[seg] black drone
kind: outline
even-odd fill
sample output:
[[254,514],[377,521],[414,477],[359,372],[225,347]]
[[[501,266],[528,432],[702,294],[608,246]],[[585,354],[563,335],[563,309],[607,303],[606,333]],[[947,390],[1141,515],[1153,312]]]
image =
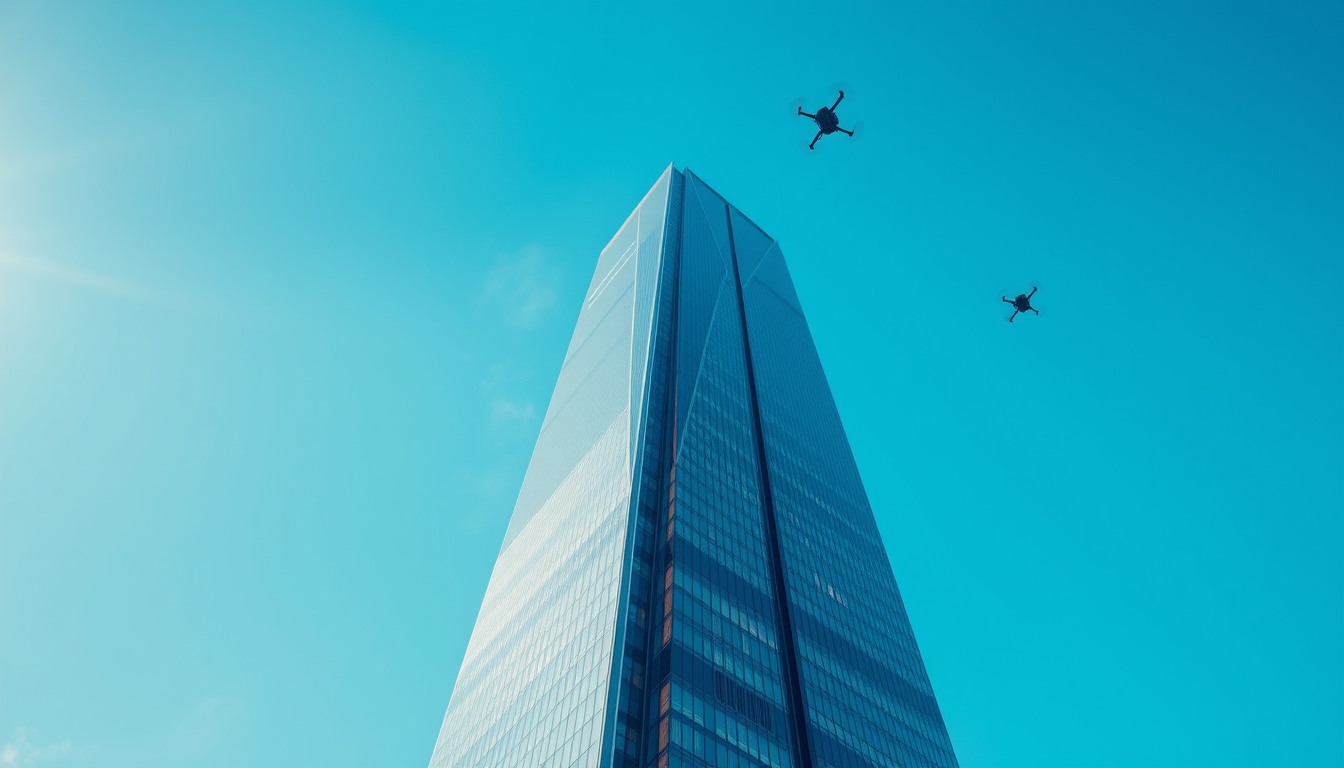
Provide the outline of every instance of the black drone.
[[845,133],[853,138],[854,132],[840,127],[838,118],[835,114],[835,110],[844,98],[844,91],[841,90],[835,103],[830,107],[821,107],[816,114],[809,114],[802,111],[802,107],[798,106],[798,115],[807,117],[813,120],[820,129],[809,145],[808,149],[814,149],[816,142],[824,135],[828,135],[838,131]]
[[1015,299],[1011,300],[1005,297],[1001,297],[1003,302],[1014,305],[1014,314],[1009,318],[1009,322],[1013,322],[1017,314],[1029,311],[1039,315],[1039,311],[1033,308],[1030,303],[1030,300],[1037,290],[1034,286],[1029,294],[1020,294]]

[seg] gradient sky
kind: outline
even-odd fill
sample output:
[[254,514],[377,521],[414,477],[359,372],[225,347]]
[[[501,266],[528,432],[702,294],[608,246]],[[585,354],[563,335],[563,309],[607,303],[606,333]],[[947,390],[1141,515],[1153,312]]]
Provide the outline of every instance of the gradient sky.
[[[425,766],[597,254],[668,162],[691,168],[782,243],[863,475],[949,731],[963,766],[1340,766],[1344,750],[1344,4],[1328,3],[619,3],[570,12],[570,3],[0,3],[0,767]],[[827,140],[808,154],[809,123],[787,114],[795,97],[828,104],[837,82],[848,89],[841,119],[865,124],[860,141]],[[1009,325],[1000,299],[1035,285],[1040,313]]]

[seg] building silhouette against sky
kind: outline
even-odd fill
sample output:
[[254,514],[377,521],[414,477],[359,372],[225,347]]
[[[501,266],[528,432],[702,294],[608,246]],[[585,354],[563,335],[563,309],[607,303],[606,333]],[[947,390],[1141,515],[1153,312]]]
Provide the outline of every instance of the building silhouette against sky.
[[601,253],[472,635],[435,748],[430,768],[557,766],[632,768],[683,766],[810,768],[956,766],[956,761],[852,454],[779,247],[772,239],[690,172],[669,167]]

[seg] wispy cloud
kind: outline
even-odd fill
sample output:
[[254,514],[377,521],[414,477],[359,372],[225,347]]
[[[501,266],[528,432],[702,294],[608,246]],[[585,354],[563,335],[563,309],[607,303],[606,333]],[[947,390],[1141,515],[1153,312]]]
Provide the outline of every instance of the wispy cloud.
[[42,746],[32,744],[29,740],[29,728],[20,727],[15,730],[13,737],[0,750],[0,768],[6,768],[55,762],[69,755],[72,750],[71,742],[62,742],[57,744]]
[[556,302],[556,286],[559,276],[558,269],[548,260],[546,250],[538,245],[529,245],[510,255],[500,256],[496,265],[486,275],[481,295],[483,303],[501,311],[510,324],[520,327],[532,327]]
[[517,388],[530,377],[528,372],[516,370],[513,365],[506,363],[491,367],[489,376],[481,382],[482,389],[489,399],[488,411],[490,429],[497,433],[513,434],[518,427],[525,426],[537,418],[537,409],[531,400],[512,395],[509,391]]
[[517,424],[531,422],[535,417],[535,406],[529,401],[520,402],[501,395],[495,397],[490,404],[490,419],[493,426],[501,426],[509,424]]
[[242,711],[242,703],[238,701],[226,701],[216,696],[199,702],[186,713],[170,743],[170,754],[179,762],[194,762],[214,750],[224,739],[227,729]]
[[0,250],[0,269],[58,282],[68,285],[130,300],[177,308],[183,303],[169,295],[154,290],[134,281],[69,267],[49,261]]

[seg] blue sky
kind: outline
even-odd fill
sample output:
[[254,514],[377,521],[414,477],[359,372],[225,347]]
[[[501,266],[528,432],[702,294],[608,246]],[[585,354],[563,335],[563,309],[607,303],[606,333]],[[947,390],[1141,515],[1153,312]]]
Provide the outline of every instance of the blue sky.
[[[0,3],[0,766],[425,765],[597,253],[669,161],[694,170],[781,242],[835,392],[959,759],[969,766],[1338,766],[1344,759],[1344,126],[1344,6],[1336,3],[656,4],[573,7],[503,3]],[[861,141],[827,140],[808,154],[809,124],[787,113],[794,97],[827,102],[837,81],[848,89],[841,119],[865,124]],[[1041,314],[1008,325],[999,299],[1035,285]]]

